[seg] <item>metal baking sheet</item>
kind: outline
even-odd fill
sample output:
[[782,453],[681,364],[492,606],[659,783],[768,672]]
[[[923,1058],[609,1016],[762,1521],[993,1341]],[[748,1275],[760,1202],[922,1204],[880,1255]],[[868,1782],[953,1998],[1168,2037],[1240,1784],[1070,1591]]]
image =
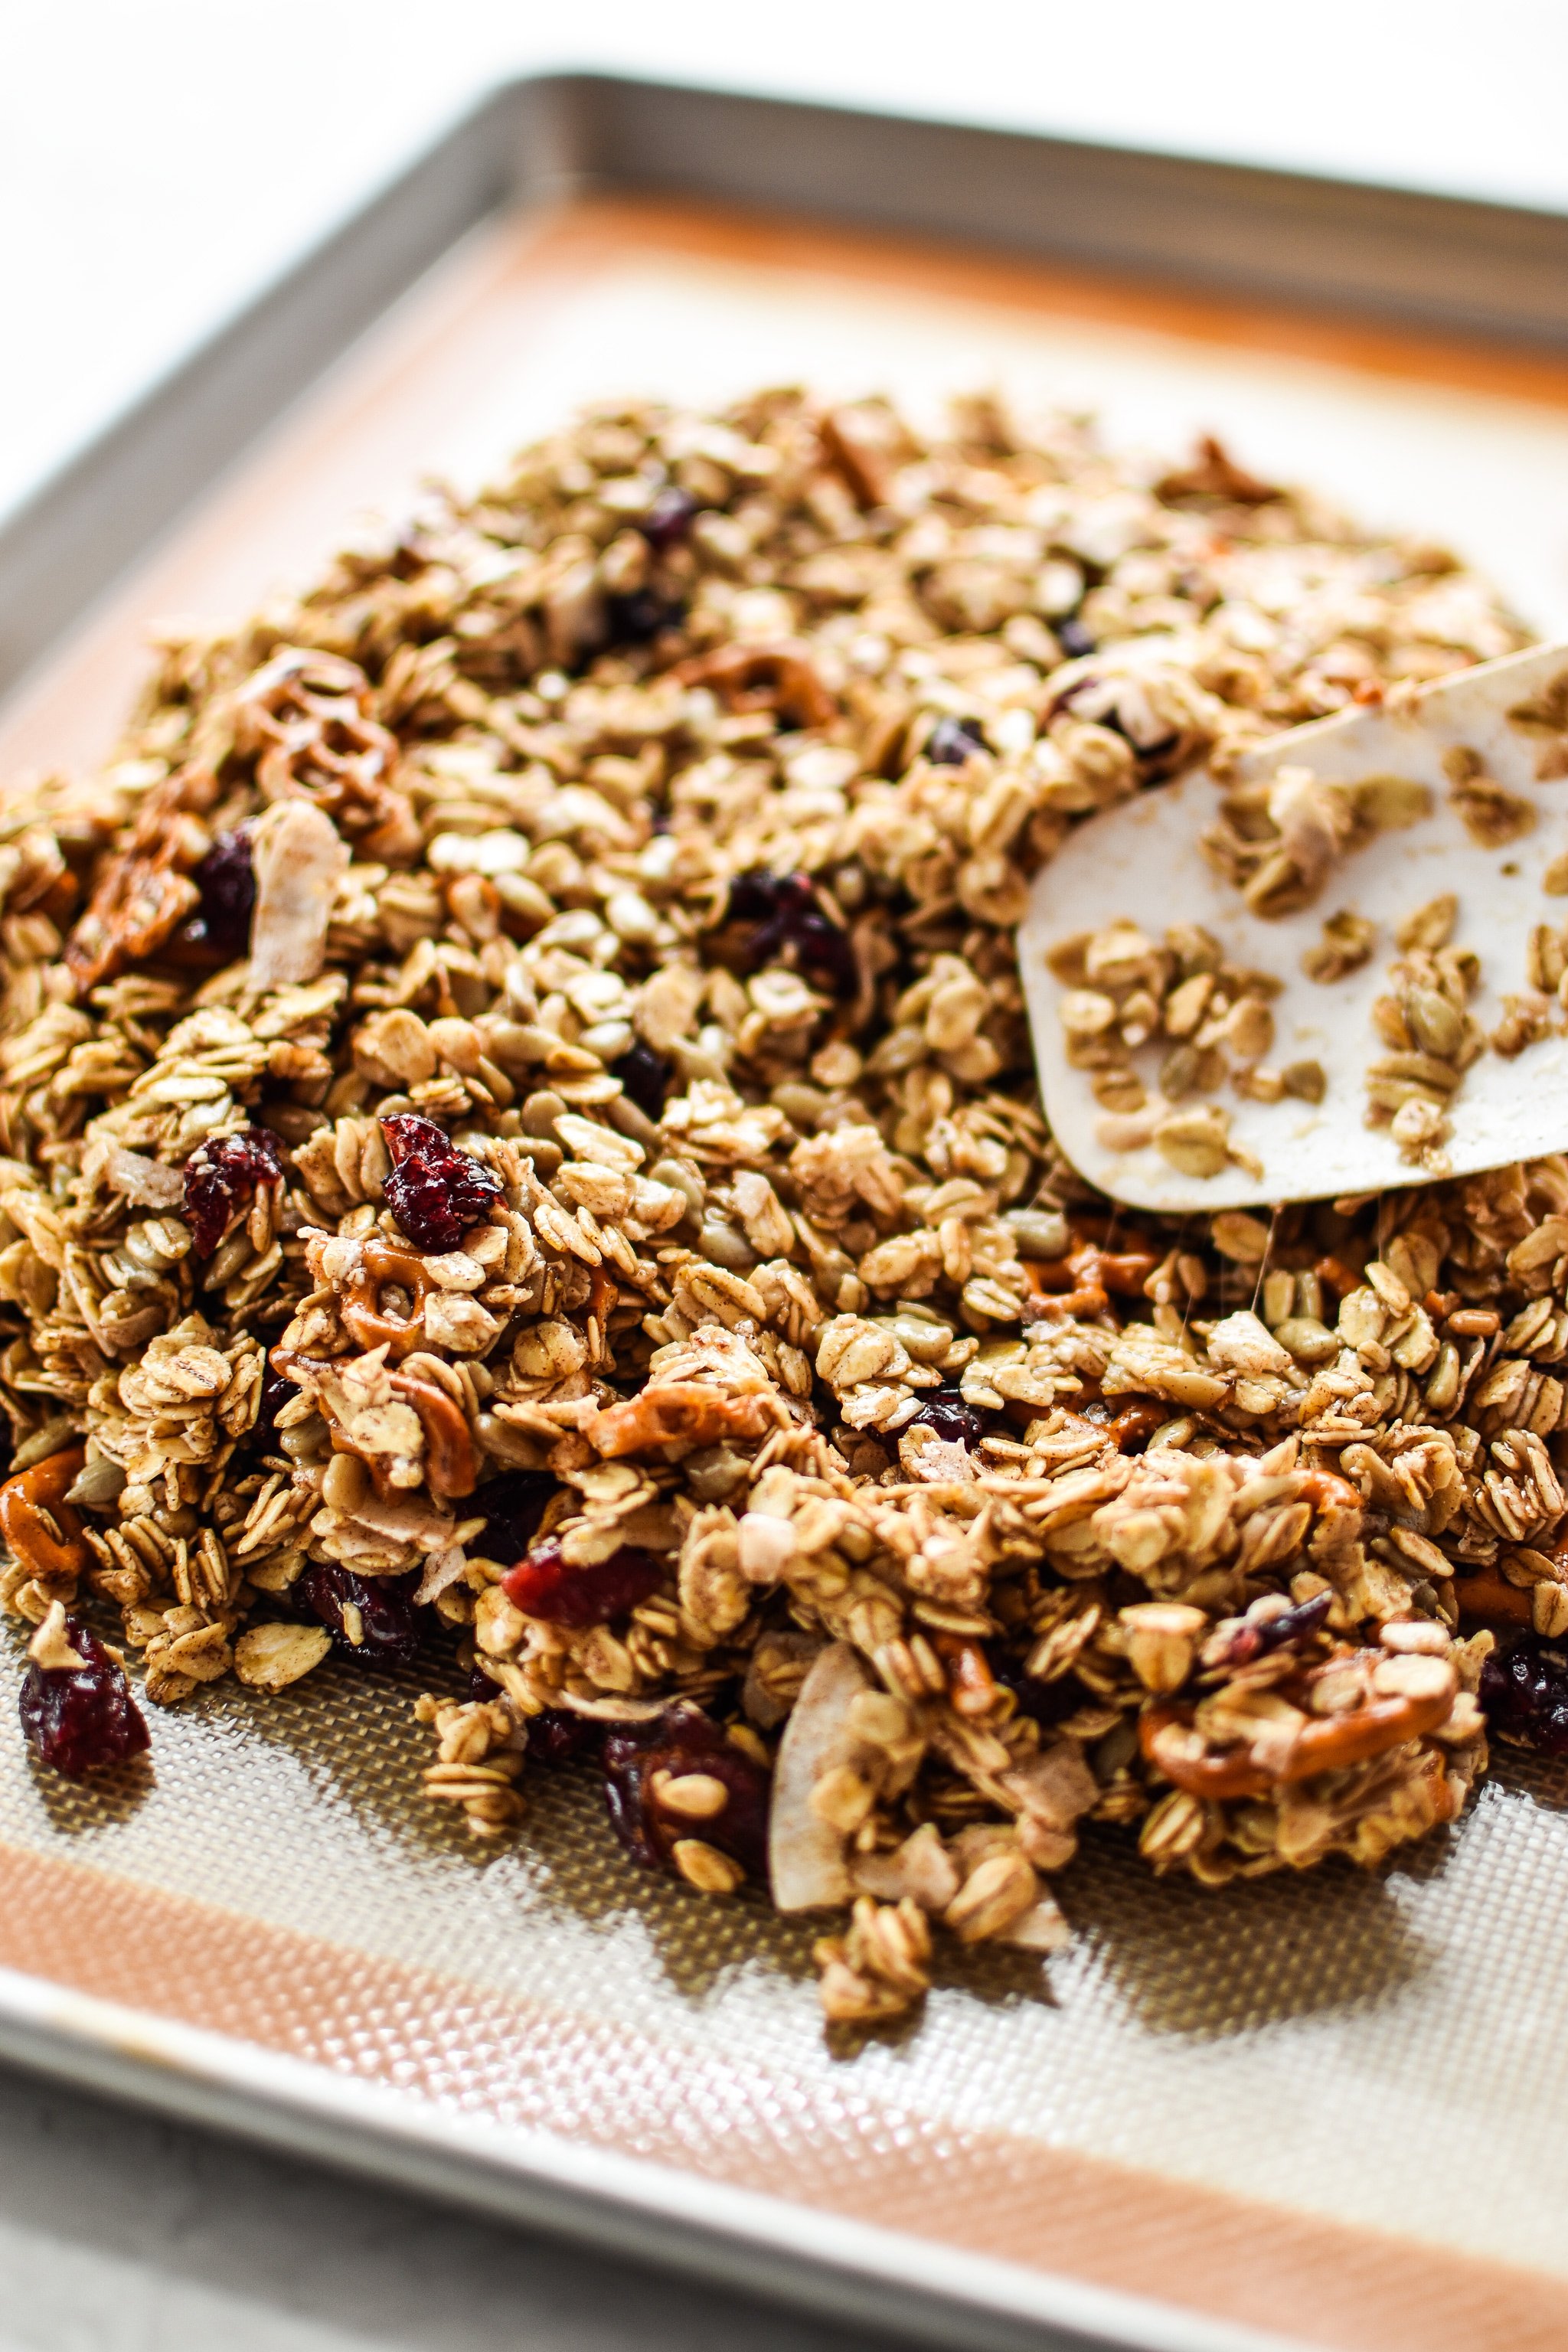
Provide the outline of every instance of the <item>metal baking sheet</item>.
[[[154,1723],[156,1779],[143,1794],[66,1788],[0,1741],[0,2050],[31,2063],[471,2201],[942,2341],[1169,2347],[1547,2347],[1568,2336],[1568,2244],[1558,2187],[1568,2088],[1563,2033],[1568,1769],[1508,1767],[1459,1829],[1370,1879],[1336,1870],[1212,1894],[1154,1881],[1105,1840],[1060,1882],[1077,1939],[1047,1969],[997,1953],[949,1963],[921,2021],[846,2060],[821,2040],[806,1929],[749,1898],[718,1906],[626,1864],[586,1774],[535,1775],[529,1822],[506,1852],[477,1853],[419,1801],[410,1685],[331,1668],[270,1706],[228,1685]],[[355,511],[399,507],[430,467],[469,481],[582,397],[631,391],[706,401],[780,375],[892,391],[916,409],[983,380],[1104,410],[1112,439],[1167,447],[1218,428],[1249,464],[1302,476],[1384,522],[1458,541],[1542,628],[1568,628],[1568,367],[1549,353],[1445,345],[1458,313],[1428,313],[1425,340],[1215,291],[1181,290],[738,207],[793,194],[784,159],[823,116],[726,100],[568,82],[502,97],[270,300],[270,422],[240,455],[215,428],[182,474],[180,418],[245,352],[247,322],[148,420],[162,483],[92,575],[63,524],[39,575],[77,626],[46,647],[0,718],[0,775],[100,756],[137,677],[148,617],[241,612],[318,562]],[[877,194],[863,162],[836,176],[832,118],[814,206],[864,224]],[[931,195],[980,134],[931,131],[923,229],[973,229],[962,206],[933,221]],[[885,125],[883,202],[918,177],[921,126]],[[77,472],[118,498],[140,425]],[[20,600],[16,533],[0,549],[5,613]],[[593,184],[609,123],[623,160],[617,186]],[[997,173],[1025,173],[1030,142],[1007,142]],[[670,193],[679,156],[706,204]],[[0,1713],[13,1706],[17,1661],[5,1657]],[[1040,142],[1040,186],[1065,165]]]

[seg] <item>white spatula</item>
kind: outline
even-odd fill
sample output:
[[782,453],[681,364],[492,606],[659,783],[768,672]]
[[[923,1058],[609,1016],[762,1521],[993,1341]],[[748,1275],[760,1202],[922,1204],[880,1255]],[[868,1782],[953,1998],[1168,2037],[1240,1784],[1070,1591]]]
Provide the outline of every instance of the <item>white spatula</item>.
[[[1224,787],[1204,772],[1143,793],[1080,824],[1037,878],[1019,936],[1020,960],[1047,1118],[1068,1158],[1101,1191],[1131,1205],[1176,1213],[1352,1194],[1483,1170],[1568,1146],[1568,1013],[1531,985],[1531,934],[1567,926],[1568,833],[1568,646],[1552,646],[1470,668],[1379,708],[1336,717],[1271,738]],[[1101,1018],[1106,991],[1071,969],[1061,944],[1126,920],[1161,948],[1172,925],[1201,925],[1231,964],[1273,976],[1273,1041],[1250,1063],[1224,1048],[1228,1068],[1216,1091],[1182,1094],[1173,1108],[1201,1131],[1205,1107],[1227,1114],[1231,1156],[1215,1174],[1194,1174],[1181,1126],[1166,1128],[1160,1078],[1181,1038],[1157,1033],[1129,1054],[1152,1108],[1116,1108],[1117,1084],[1073,1064],[1063,1021]],[[1489,1045],[1469,1063],[1444,1113],[1444,1131],[1427,1146],[1368,1122],[1368,1067],[1399,1058],[1399,1042],[1374,1025],[1374,1003],[1394,993],[1395,934],[1416,909],[1450,895],[1457,903],[1450,945],[1479,959],[1479,977],[1467,1008],[1471,1035],[1497,1034],[1510,998],[1524,998],[1524,1022],[1548,1033],[1510,1056]],[[1205,853],[1200,837],[1222,818],[1227,791],[1279,779],[1286,770],[1348,789],[1352,804],[1407,817],[1424,801],[1430,812],[1349,849],[1331,864],[1312,905],[1265,920]],[[1344,909],[1375,927],[1370,960],[1331,983],[1306,976],[1302,959],[1321,943],[1325,920]],[[1256,1100],[1234,1082],[1269,1092],[1281,1071],[1311,1087],[1314,1062],[1325,1079],[1321,1099]],[[1310,845],[1312,787],[1276,781],[1276,803],[1306,805]],[[1102,1003],[1068,1002],[1075,980]]]

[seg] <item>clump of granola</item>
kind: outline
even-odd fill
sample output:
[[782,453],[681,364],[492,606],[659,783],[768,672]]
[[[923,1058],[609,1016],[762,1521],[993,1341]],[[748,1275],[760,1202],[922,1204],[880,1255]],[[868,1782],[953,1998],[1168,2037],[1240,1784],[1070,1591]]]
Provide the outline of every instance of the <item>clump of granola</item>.
[[1388,1126],[1405,1160],[1443,1171],[1442,1146],[1452,1132],[1447,1110],[1467,1069],[1485,1049],[1487,1039],[1467,1009],[1481,977],[1479,957],[1450,944],[1459,908],[1456,896],[1447,892],[1415,910],[1396,928],[1395,943],[1401,954],[1389,970],[1390,992],[1375,1001],[1372,1018],[1387,1055],[1369,1065],[1366,1076],[1369,1125]]
[[[435,494],[398,529],[346,551],[306,595],[237,630],[170,640],[115,761],[88,789],[50,782],[8,803],[0,860],[0,1391],[16,1451],[0,1495],[0,1599],[59,1675],[83,1612],[111,1612],[154,1706],[181,1705],[230,1673],[269,1706],[314,1673],[417,1675],[431,1795],[487,1842],[514,1831],[534,1771],[596,1760],[633,1854],[715,1897],[766,1878],[779,1905],[844,1915],[818,1948],[828,2016],[864,2026],[920,2000],[938,1936],[1049,1953],[1068,1931],[1051,1887],[1087,1835],[1132,1832],[1152,1865],[1212,1885],[1342,1854],[1365,1864],[1458,1813],[1487,1755],[1478,1694],[1493,1633],[1568,1631],[1568,1163],[1558,1158],[1381,1200],[1169,1223],[1115,1213],[1065,1165],[1039,1114],[1012,935],[1032,872],[1079,818],[1203,758],[1225,767],[1275,730],[1513,648],[1521,635],[1477,581],[1432,550],[1374,540],[1206,447],[1151,488],[1075,424],[970,398],[931,440],[877,400],[832,408],[787,390],[704,417],[639,405],[594,411],[467,503]],[[1310,1094],[1322,1073],[1270,1071],[1270,982],[1230,969],[1199,932],[1082,941],[1074,1035],[1111,1118],[1147,1118],[1129,1056],[1161,1038],[1160,1149],[1207,1168],[1232,1156],[1218,1086]],[[1296,904],[1399,793],[1325,794],[1308,781],[1227,803],[1220,849],[1256,904]],[[1391,998],[1416,1054],[1458,1069],[1438,1004],[1465,1024],[1464,972],[1423,938]],[[1444,1091],[1400,1070],[1392,1117]]]
[[1352,784],[1325,782],[1305,768],[1289,765],[1259,782],[1229,784],[1223,795],[1219,817],[1201,835],[1204,853],[1212,867],[1238,889],[1251,913],[1270,920],[1300,911],[1315,903],[1339,863],[1388,831],[1406,829],[1432,813],[1430,790],[1415,781],[1378,774]]
[[[1099,1139],[1111,1150],[1131,1150],[1151,1144],[1182,1173],[1206,1179],[1235,1164],[1259,1174],[1258,1162],[1230,1137],[1230,1114],[1218,1105],[1179,1106],[1229,1084],[1245,1097],[1274,1103],[1287,1097],[1321,1100],[1326,1078],[1316,1062],[1300,1061],[1279,1071],[1263,1061],[1276,1040],[1271,1003],[1281,984],[1273,975],[1233,963],[1207,929],[1189,922],[1170,926],[1158,944],[1126,919],[1060,941],[1047,953],[1047,966],[1066,989],[1058,1008],[1070,1066],[1090,1071],[1093,1094],[1110,1114],[1098,1128]],[[1132,1066],[1131,1055],[1150,1044],[1163,1046],[1156,1093],[1152,1097]]]
[[1528,991],[1504,996],[1502,1016],[1489,1034],[1468,1010],[1480,982],[1480,962],[1475,952],[1451,945],[1459,908],[1456,895],[1446,893],[1414,911],[1395,930],[1400,957],[1390,968],[1391,990],[1374,1002],[1372,1020],[1388,1054],[1369,1066],[1366,1077],[1369,1125],[1388,1127],[1406,1160],[1443,1174],[1448,1165],[1443,1148],[1453,1132],[1449,1112],[1468,1070],[1487,1049],[1511,1059],[1554,1032],[1553,1010],[1568,971],[1568,938],[1547,924],[1534,927],[1528,946]]

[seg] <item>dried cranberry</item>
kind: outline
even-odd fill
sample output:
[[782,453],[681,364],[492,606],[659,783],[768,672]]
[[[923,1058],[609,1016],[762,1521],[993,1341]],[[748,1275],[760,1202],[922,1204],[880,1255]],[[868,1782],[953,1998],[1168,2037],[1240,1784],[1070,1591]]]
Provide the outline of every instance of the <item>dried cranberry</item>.
[[520,1611],[546,1622],[580,1629],[607,1622],[629,1611],[657,1589],[666,1573],[661,1560],[634,1546],[623,1546],[603,1561],[580,1565],[566,1562],[558,1538],[548,1536],[502,1578],[502,1587]]
[[657,1121],[661,1118],[672,1075],[672,1065],[640,1038],[622,1055],[609,1066],[610,1074],[618,1078],[627,1097],[649,1118]]
[[609,642],[614,645],[638,645],[649,643],[666,631],[680,628],[688,616],[681,602],[660,595],[656,590],[645,589],[623,594],[612,594],[605,599]]
[[279,1454],[279,1414],[284,1406],[301,1393],[296,1384],[268,1368],[263,1374],[257,1420],[245,1441],[252,1454],[265,1455]]
[[527,1552],[547,1507],[557,1489],[557,1480],[546,1474],[513,1470],[488,1481],[476,1491],[466,1507],[469,1512],[485,1515],[487,1525],[482,1538],[472,1547],[486,1558],[504,1563],[520,1562]]
[[925,758],[936,764],[963,765],[973,753],[986,750],[984,735],[977,721],[947,715],[939,719],[925,746]]
[[394,1163],[384,1187],[384,1201],[405,1234],[421,1251],[440,1255],[459,1249],[465,1233],[485,1220],[504,1197],[500,1180],[468,1153],[457,1150],[440,1128],[416,1114],[403,1113],[384,1118],[381,1123]]
[[237,1211],[250,1202],[258,1186],[281,1182],[284,1171],[282,1144],[271,1130],[252,1126],[237,1134],[204,1141],[184,1163],[183,1214],[192,1230],[194,1253],[203,1260],[213,1255]]
[[650,546],[661,552],[687,538],[698,509],[698,502],[691,493],[678,485],[667,485],[658,492],[636,525]]
[[[419,1580],[416,1575],[363,1578],[335,1562],[310,1562],[294,1589],[308,1610],[331,1633],[335,1648],[360,1664],[373,1667],[411,1664],[420,1652],[423,1628],[412,1597]],[[361,1641],[352,1639],[345,1623],[345,1611],[351,1606],[358,1611]]]
[[984,1645],[994,1680],[1014,1693],[1019,1713],[1027,1716],[1045,1727],[1052,1727],[1066,1720],[1088,1702],[1089,1696],[1084,1686],[1070,1671],[1048,1682],[1028,1675],[1018,1663],[1007,1657],[997,1644]]
[[1082,621],[1074,615],[1053,622],[1052,626],[1063,654],[1069,658],[1082,658],[1096,650],[1096,640]]
[[1246,1621],[1232,1635],[1224,1658],[1226,1665],[1238,1665],[1312,1635],[1321,1627],[1329,1614],[1333,1597],[1331,1591],[1325,1590],[1298,1605],[1266,1619]]
[[926,1393],[920,1409],[906,1426],[925,1425],[933,1428],[940,1438],[973,1448],[984,1434],[985,1425],[982,1412],[964,1399],[958,1389],[948,1387]]
[[[719,1727],[697,1706],[682,1703],[671,1706],[653,1725],[614,1727],[605,1740],[605,1799],[613,1826],[630,1856],[645,1868],[669,1869],[674,1844],[682,1838],[696,1837],[725,1853],[754,1876],[765,1875],[771,1775],[730,1742]],[[694,1772],[720,1780],[729,1794],[720,1811],[697,1817],[663,1807],[650,1783],[660,1771],[677,1779]]]
[[855,996],[859,983],[857,961],[849,936],[821,909],[809,877],[800,872],[781,876],[764,868],[752,868],[735,876],[731,884],[727,911],[731,921],[748,927],[741,944],[745,969],[755,971],[784,956],[791,960],[812,983],[841,1000]]
[[592,1754],[603,1745],[604,1725],[564,1709],[546,1709],[528,1719],[527,1755],[531,1765],[554,1766],[582,1755]]
[[26,1738],[41,1762],[75,1780],[96,1769],[126,1760],[148,1748],[150,1734],[123,1671],[94,1634],[78,1619],[67,1617],[64,1631],[70,1646],[85,1662],[80,1669],[29,1667],[20,1688],[19,1714]]
[[[581,1755],[595,1754],[603,1741],[605,1727],[603,1722],[563,1708],[547,1708],[527,1718],[527,1754],[531,1768],[535,1765],[554,1766]],[[498,1697],[498,1685],[478,1664],[471,1670],[468,1692],[469,1702],[487,1703]]]
[[212,848],[192,875],[201,897],[198,909],[178,933],[181,943],[190,948],[210,950],[226,961],[247,954],[256,893],[251,848],[251,827],[245,825],[217,836]]
[[1522,1636],[1505,1654],[1489,1656],[1483,1665],[1479,1687],[1480,1701],[1499,1736],[1551,1755],[1568,1755],[1568,1653],[1535,1635]]

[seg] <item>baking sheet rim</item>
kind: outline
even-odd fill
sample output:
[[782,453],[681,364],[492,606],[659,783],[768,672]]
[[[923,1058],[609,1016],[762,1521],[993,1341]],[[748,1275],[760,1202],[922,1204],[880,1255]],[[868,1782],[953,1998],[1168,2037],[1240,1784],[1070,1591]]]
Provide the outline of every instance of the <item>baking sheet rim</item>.
[[[898,2323],[911,2332],[942,2335],[962,2316],[969,2342],[1037,2341],[1041,2327],[1068,2330],[1078,2341],[1150,2346],[1152,2352],[1262,2352],[1291,2339],[942,2242],[682,2170],[654,2158],[619,2154],[533,2127],[448,2114],[416,2095],[355,2080],[312,2063],[7,1969],[0,1969],[0,2053],[43,2071],[174,2112],[593,2240],[624,2243],[628,2226],[645,2238],[629,2252],[887,2326],[889,2294],[899,2299]],[[679,2244],[652,2238],[661,2224],[682,2234]],[[763,2284],[758,2261],[773,2266]]]
[[[1016,2324],[974,2344],[1036,2342],[1040,2326],[1066,2328],[1085,2343],[1147,2347],[1150,2352],[1295,2352],[1304,2342],[1005,2261],[700,2175],[648,2157],[624,2155],[535,2126],[447,2114],[431,2103],[247,2042],[0,1966],[0,2057],[100,2094],[109,2083],[118,2094],[194,2123],[220,2128],[607,2246],[629,2221],[636,2234],[616,2251],[758,2292],[757,2253],[777,2258],[763,2291],[887,2327],[892,2315],[868,2292],[898,2294],[898,2325],[937,2337],[952,2321],[986,2316]],[[684,2233],[677,2244],[649,2234],[662,2222]]]

